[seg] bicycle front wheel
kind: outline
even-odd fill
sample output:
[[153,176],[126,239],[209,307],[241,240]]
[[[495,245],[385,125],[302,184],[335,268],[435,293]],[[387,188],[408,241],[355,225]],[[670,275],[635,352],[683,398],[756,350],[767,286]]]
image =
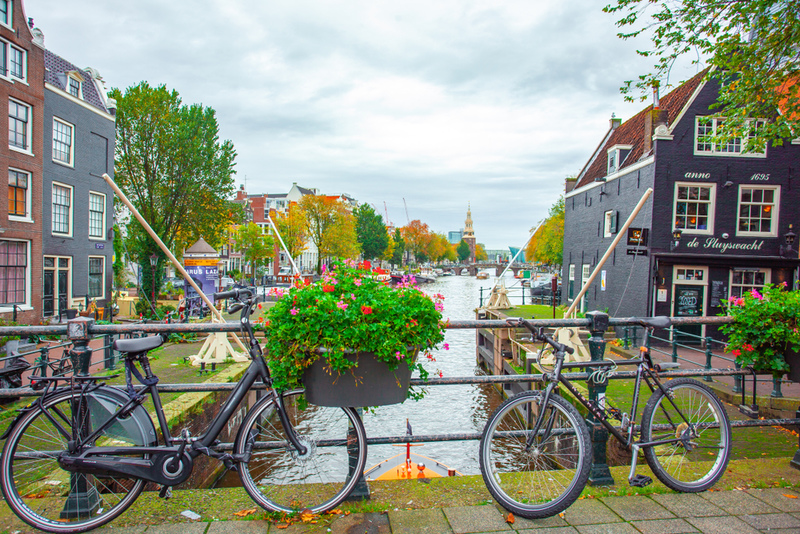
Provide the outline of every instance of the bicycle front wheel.
[[[77,533],[96,528],[113,520],[130,506],[144,489],[144,480],[111,475],[102,477],[87,474],[67,472],[59,466],[59,455],[66,452],[74,430],[79,435],[86,435],[113,414],[122,403],[121,394],[101,389],[84,395],[77,391],[66,391],[54,394],[44,401],[44,410],[37,406],[23,415],[11,430],[4,447],[0,467],[0,486],[10,508],[26,523],[41,530],[54,533]],[[113,424],[98,436],[93,445],[118,447],[147,445],[147,432],[143,432],[133,416]]]
[[689,378],[678,378],[664,384],[667,396],[658,388],[649,399],[643,412],[642,427],[642,442],[666,440],[666,443],[644,447],[645,458],[655,475],[667,486],[674,490],[684,492],[699,492],[708,489],[723,475],[729,459],[731,447],[731,426],[726,412],[721,402],[709,388],[697,381]]
[[275,397],[270,395],[262,399],[251,409],[241,426],[234,447],[235,453],[249,455],[249,461],[239,464],[239,474],[246,491],[261,506],[270,511],[295,512],[307,509],[314,513],[330,510],[342,502],[352,491],[363,474],[367,453],[366,434],[360,417],[353,408],[341,408],[325,407],[308,404],[301,389],[284,394],[284,403],[287,419],[307,452],[301,455],[289,441],[278,414]]
[[509,399],[501,405],[487,422],[480,443],[479,459],[481,472],[488,490],[502,506],[519,516],[530,518],[548,517],[563,511],[575,501],[587,482],[591,466],[589,432],[578,410],[560,396],[553,394],[544,408],[543,424],[529,446],[528,439],[542,407],[542,392],[523,392]]

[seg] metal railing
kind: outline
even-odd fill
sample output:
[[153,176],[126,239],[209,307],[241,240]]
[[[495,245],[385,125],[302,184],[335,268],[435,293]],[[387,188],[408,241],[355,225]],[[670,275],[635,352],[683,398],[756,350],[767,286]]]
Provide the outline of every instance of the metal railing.
[[[79,369],[86,364],[85,352],[92,336],[126,336],[150,333],[187,333],[240,332],[239,323],[204,323],[99,325],[90,319],[78,318],[65,325],[26,327],[0,327],[0,335],[68,335],[73,344],[69,353],[75,367]],[[610,318],[602,312],[589,312],[586,319],[558,319],[532,320],[533,325],[544,327],[587,327],[592,335],[588,341],[592,362],[604,359],[606,344],[603,334],[611,327],[630,326],[634,321],[624,318]],[[410,380],[412,385],[430,387],[466,384],[544,383],[547,379],[544,374],[499,375],[417,379]],[[462,433],[368,437],[367,444],[381,444],[473,440],[481,439],[480,432]],[[717,368],[705,367],[691,370],[667,371],[659,374],[666,378],[692,376],[755,376],[751,369]],[[158,384],[158,391],[165,392],[231,391],[236,385],[231,383],[193,383],[189,384]],[[601,477],[604,481],[611,477],[606,460],[606,436],[601,432],[592,432],[593,439],[598,439],[593,445],[594,465],[593,473],[606,473]],[[761,426],[800,426],[800,408],[794,418],[756,419],[730,422],[734,428]],[[451,329],[510,329],[504,320],[452,320],[445,327]],[[607,383],[598,385],[588,380],[589,372],[563,373],[569,380],[586,381],[590,399],[604,393]],[[675,326],[705,324],[721,325],[731,321],[728,317],[673,318]],[[0,397],[29,397],[41,394],[28,387],[14,389],[0,389]],[[608,379],[629,379],[635,377],[635,371],[618,371]],[[792,466],[800,469],[800,448],[791,461]],[[224,449],[232,447],[232,443],[224,443],[219,446]],[[745,395],[742,391],[742,404],[745,405]]]

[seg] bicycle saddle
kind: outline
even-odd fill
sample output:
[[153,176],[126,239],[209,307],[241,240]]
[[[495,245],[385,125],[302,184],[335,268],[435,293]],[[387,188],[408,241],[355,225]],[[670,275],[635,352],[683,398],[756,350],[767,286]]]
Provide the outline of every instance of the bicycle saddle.
[[137,353],[149,351],[162,345],[163,339],[160,335],[148,336],[150,337],[127,339],[119,339],[113,342],[113,349],[126,353]]

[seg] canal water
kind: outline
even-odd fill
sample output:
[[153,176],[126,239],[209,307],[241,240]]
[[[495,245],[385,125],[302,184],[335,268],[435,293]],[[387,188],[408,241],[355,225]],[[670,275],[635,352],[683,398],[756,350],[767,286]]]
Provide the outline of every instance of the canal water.
[[[399,436],[406,434],[407,421],[415,435],[481,432],[489,416],[503,400],[493,385],[468,385],[427,386],[425,397],[419,401],[408,400],[401,404],[379,407],[362,415],[368,437]],[[443,318],[454,320],[475,320],[475,310],[479,305],[481,290],[487,295],[497,277],[481,280],[468,276],[439,277],[436,282],[419,287],[428,294],[440,293],[445,296]],[[484,374],[476,363],[476,332],[472,329],[448,329],[445,338],[450,350],[441,349],[433,353],[435,360],[424,363],[432,376],[440,370],[444,377],[462,377]],[[426,456],[457,470],[463,474],[479,474],[478,440],[465,441],[430,442],[414,447],[414,452]],[[371,445],[368,450],[367,469],[385,459],[405,451],[405,446]],[[215,486],[239,486],[241,482],[236,472],[227,472]],[[515,284],[510,273],[506,275],[506,286]]]

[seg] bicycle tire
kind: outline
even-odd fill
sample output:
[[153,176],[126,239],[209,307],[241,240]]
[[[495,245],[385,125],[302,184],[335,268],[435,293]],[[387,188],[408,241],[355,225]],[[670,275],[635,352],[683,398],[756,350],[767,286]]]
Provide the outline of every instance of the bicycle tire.
[[546,420],[552,422],[552,431],[547,440],[526,450],[526,441],[540,408],[543,395],[539,390],[518,394],[506,400],[487,421],[480,441],[479,456],[480,470],[487,488],[500,505],[517,515],[528,518],[540,518],[552,516],[565,510],[578,498],[588,479],[591,467],[591,447],[588,428],[577,409],[557,394],[551,395],[546,409],[550,412]]
[[[659,388],[652,394],[645,407],[642,417],[642,442],[674,438],[684,433],[688,428],[686,419],[690,425],[715,424],[686,435],[689,447],[680,442],[644,447],[645,458],[651,469],[660,481],[673,490],[684,492],[699,492],[710,488],[724,473],[731,453],[731,426],[726,412],[720,400],[707,386],[691,378],[680,378],[664,383],[668,397]],[[682,418],[670,400],[670,397],[686,417]]]
[[269,395],[263,398],[247,413],[237,435],[233,450],[237,454],[249,453],[249,460],[239,464],[239,472],[245,491],[265,510],[293,513],[307,509],[314,513],[329,511],[347,498],[363,475],[367,454],[366,433],[358,413],[352,408],[337,408],[312,405],[306,402],[302,390],[295,390],[284,394],[284,403],[289,421],[300,440],[309,450],[301,457],[288,440],[277,413],[275,396]]
[[[53,393],[44,400],[44,410],[38,405],[21,416],[12,429],[5,444],[0,465],[0,487],[8,505],[18,517],[28,524],[43,531],[55,533],[79,533],[99,527],[113,520],[127,509],[144,489],[145,482],[140,479],[121,477],[100,477],[84,474],[70,473],[59,466],[58,455],[67,449],[68,437],[53,424],[44,411],[58,419],[65,433],[71,434],[73,426],[73,410],[81,400],[97,415],[99,410],[115,410],[120,404],[119,395],[99,390],[83,395],[77,390],[66,390]],[[98,437],[94,444],[119,446],[130,445],[147,445],[145,437],[124,422],[117,422]],[[82,418],[90,431],[98,421],[92,417]]]

